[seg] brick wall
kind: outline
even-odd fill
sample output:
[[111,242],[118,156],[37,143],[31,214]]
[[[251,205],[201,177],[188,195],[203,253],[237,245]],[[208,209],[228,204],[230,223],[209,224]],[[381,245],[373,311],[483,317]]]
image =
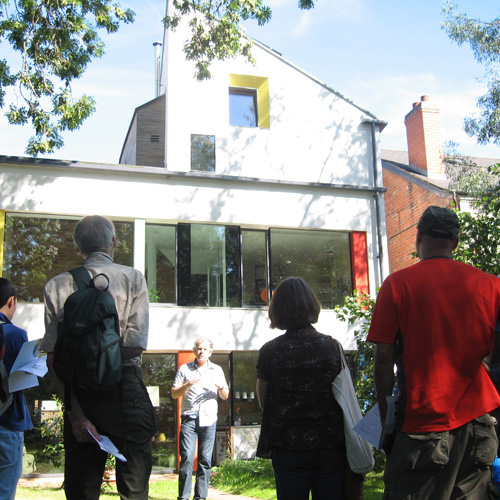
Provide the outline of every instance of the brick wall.
[[418,184],[411,181],[386,169],[383,169],[383,181],[387,191],[385,195],[385,202],[389,263],[391,272],[407,267],[419,261],[411,255],[415,250],[416,226],[421,215],[428,206],[433,205],[450,207],[451,196],[443,197],[426,189]]

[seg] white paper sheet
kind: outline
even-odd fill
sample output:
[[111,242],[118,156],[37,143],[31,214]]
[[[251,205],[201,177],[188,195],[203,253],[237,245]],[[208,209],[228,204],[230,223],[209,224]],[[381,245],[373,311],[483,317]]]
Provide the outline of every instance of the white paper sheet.
[[355,425],[353,429],[359,434],[363,437],[371,444],[377,448],[379,447],[382,431],[382,427],[380,418],[379,407],[376,403],[365,416]]
[[113,455],[121,461],[126,462],[127,460],[119,451],[117,448],[107,436],[101,435],[102,441],[100,441],[91,433],[89,429],[86,429],[89,433],[94,439],[102,450]]
[[9,377],[9,390],[11,393],[40,385],[37,377],[43,377],[48,371],[46,363],[46,355],[40,355],[39,346],[42,339],[37,339],[23,344],[19,353],[12,367]]

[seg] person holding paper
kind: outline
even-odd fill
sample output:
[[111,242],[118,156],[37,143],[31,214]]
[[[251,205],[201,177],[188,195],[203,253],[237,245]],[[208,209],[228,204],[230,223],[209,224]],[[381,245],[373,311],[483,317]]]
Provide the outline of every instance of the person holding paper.
[[195,342],[193,350],[196,357],[194,361],[183,365],[178,370],[171,391],[172,396],[175,400],[183,396],[179,450],[181,459],[178,488],[178,500],[186,500],[190,498],[195,448],[198,439],[198,466],[194,494],[194,500],[206,499],[210,477],[212,456],[215,440],[218,408],[217,397],[226,400],[229,395],[229,389],[222,368],[209,360],[212,354],[213,348],[213,342],[206,338],[198,338]]
[[[109,219],[101,216],[87,216],[77,223],[72,237],[78,252],[85,260],[83,264],[93,277],[102,272],[109,278],[109,293],[115,302],[120,324],[122,362],[122,377],[118,389],[106,391],[95,391],[73,386],[71,392],[71,410],[66,409],[64,417],[65,473],[65,492],[68,500],[97,500],[100,496],[103,474],[108,454],[94,440],[101,442],[101,433],[109,438],[127,460],[116,461],[117,487],[121,500],[147,500],[149,480],[152,467],[152,438],[156,431],[155,413],[143,381],[141,365],[143,351],[147,348],[149,317],[148,291],[144,276],[140,271],[113,262],[116,239],[114,225]],[[53,360],[58,324],[63,320],[65,300],[75,291],[76,286],[70,273],[66,272],[51,279],[44,287],[46,332],[40,348],[47,353],[47,365],[53,377],[59,395],[64,398],[64,385],[53,370]]]
[[500,360],[500,333],[496,332],[500,309],[500,280],[473,267],[453,260],[452,252],[458,245],[460,226],[456,213],[447,208],[430,206],[423,212],[416,229],[416,249],[420,262],[390,275],[384,282],[378,295],[367,340],[376,343],[374,370],[377,396],[382,424],[389,419],[386,401],[393,391],[395,363],[397,367],[397,383],[400,395],[397,403],[395,435],[386,463],[384,499],[422,498],[436,500],[458,499],[479,500],[498,499],[498,493],[492,481],[491,467],[496,456],[498,443],[494,428],[495,420],[487,414],[500,405],[500,398],[490,378],[499,379],[498,364]]
[[[24,431],[31,429],[32,423],[22,390],[14,393],[11,405],[0,417],[0,499],[5,500],[14,500],[18,481],[21,476],[24,444]],[[22,346],[28,339],[26,331],[15,326],[12,322],[17,306],[17,293],[15,285],[5,278],[0,278],[0,320],[3,324],[5,348],[5,354],[3,359],[7,372],[9,373]]]

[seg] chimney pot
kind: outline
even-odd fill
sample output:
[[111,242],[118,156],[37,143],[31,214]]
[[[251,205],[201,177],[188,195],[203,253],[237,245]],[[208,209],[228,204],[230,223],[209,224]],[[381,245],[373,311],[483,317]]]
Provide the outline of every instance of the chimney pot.
[[425,96],[421,96],[421,101],[424,102],[425,102],[429,101],[429,96],[427,95],[423,95]]
[[418,102],[414,102],[412,106],[413,106],[413,110],[414,109],[418,107],[420,103]]

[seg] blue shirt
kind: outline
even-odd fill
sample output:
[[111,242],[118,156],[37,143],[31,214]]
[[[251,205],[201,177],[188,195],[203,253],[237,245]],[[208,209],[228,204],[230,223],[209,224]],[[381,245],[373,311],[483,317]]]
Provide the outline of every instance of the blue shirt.
[[[13,431],[24,431],[32,428],[32,423],[26,402],[22,390],[14,393],[12,404],[0,417],[0,426]],[[4,314],[0,313],[0,319],[6,323],[3,326],[5,338],[5,355],[3,359],[7,373],[9,373],[22,346],[28,339],[26,331],[15,326]]]

